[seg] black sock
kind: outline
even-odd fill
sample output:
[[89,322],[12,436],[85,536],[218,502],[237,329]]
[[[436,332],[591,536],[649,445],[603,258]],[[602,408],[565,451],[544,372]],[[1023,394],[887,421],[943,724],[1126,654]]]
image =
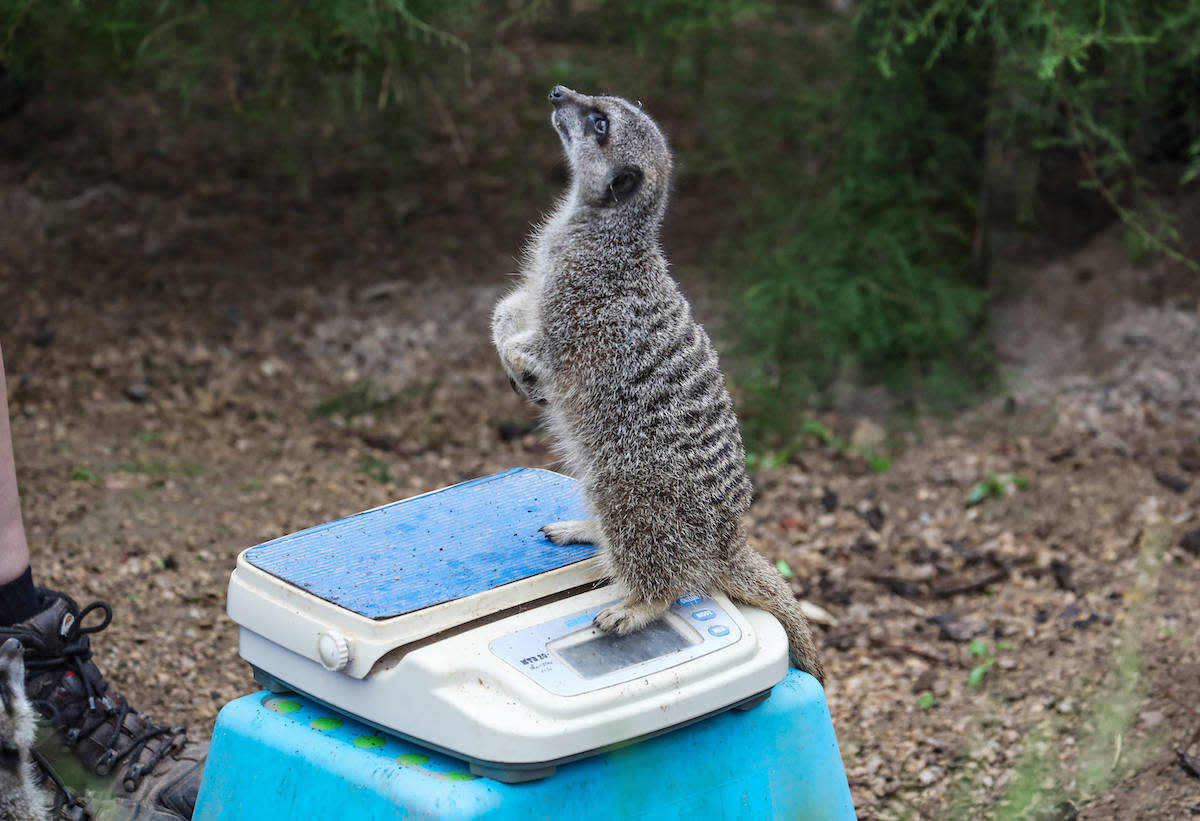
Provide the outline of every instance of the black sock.
[[0,626],[11,626],[25,620],[39,612],[40,608],[32,577],[31,568],[27,567],[23,574],[11,581],[0,586]]

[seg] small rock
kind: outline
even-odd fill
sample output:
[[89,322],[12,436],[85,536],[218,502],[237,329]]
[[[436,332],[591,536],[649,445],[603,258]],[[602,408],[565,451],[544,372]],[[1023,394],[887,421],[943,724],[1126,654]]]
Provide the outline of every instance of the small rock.
[[1154,477],[1161,485],[1178,494],[1185,493],[1191,486],[1191,482],[1187,479],[1160,471],[1154,471]]
[[1200,473],[1200,451],[1191,450],[1189,449],[1182,454],[1178,459],[1178,463],[1181,469],[1190,473]]
[[848,650],[855,646],[857,636],[857,632],[853,630],[842,629],[831,631],[827,634],[824,641],[824,646],[843,651]]
[[904,598],[914,598],[921,595],[922,589],[908,580],[893,576],[874,576],[871,580],[882,585],[890,592]]
[[867,510],[862,514],[865,521],[869,527],[877,532],[881,530],[885,520],[884,512],[877,506],[873,506]]
[[878,424],[868,419],[860,419],[856,424],[851,434],[851,444],[858,448],[870,449],[879,447],[887,438],[886,431]]
[[1160,711],[1149,710],[1151,711],[1145,711],[1141,714],[1141,718],[1146,727],[1153,727],[1162,724],[1165,719],[1165,715]]
[[1035,815],[1036,821],[1075,821],[1078,817],[1078,810],[1072,802],[1064,800],[1052,806],[1044,809]]
[[532,432],[537,426],[537,422],[527,421],[519,422],[504,422],[500,423],[495,427],[498,435],[502,441],[507,442],[517,440]]
[[935,670],[928,669],[919,675],[912,685],[912,693],[917,694],[928,691],[933,691],[937,681],[937,675]]
[[149,397],[149,387],[144,383],[139,382],[131,384],[124,389],[124,396],[132,402],[139,404],[144,403]]
[[1052,463],[1058,463],[1075,455],[1075,448],[1072,444],[1050,453],[1046,458]]
[[55,338],[55,332],[45,327],[39,327],[37,331],[33,334],[32,343],[35,347],[44,348],[52,344]]
[[1083,619],[1079,619],[1072,622],[1072,627],[1078,630],[1082,630],[1101,620],[1097,614],[1093,612]]
[[825,488],[820,501],[823,509],[827,513],[833,513],[837,510],[839,503],[839,499],[838,494],[829,488]]
[[807,600],[801,599],[798,603],[801,610],[807,619],[811,622],[831,627],[837,625],[837,619],[825,609]]
[[1196,778],[1200,778],[1200,758],[1189,755],[1183,750],[1177,750],[1176,753],[1178,762],[1185,772]]
[[1071,579],[1073,569],[1071,565],[1059,559],[1055,559],[1051,561],[1050,568],[1055,580],[1057,587],[1062,590],[1073,590]]
[[873,556],[877,550],[877,545],[863,534],[854,543],[851,548],[855,552],[865,556]]
[[1200,528],[1186,533],[1180,540],[1180,546],[1186,551],[1196,555],[1200,556]]
[[987,631],[987,624],[981,620],[973,619],[963,619],[955,613],[943,613],[928,618],[926,621],[939,627],[939,639],[947,641],[965,642]]

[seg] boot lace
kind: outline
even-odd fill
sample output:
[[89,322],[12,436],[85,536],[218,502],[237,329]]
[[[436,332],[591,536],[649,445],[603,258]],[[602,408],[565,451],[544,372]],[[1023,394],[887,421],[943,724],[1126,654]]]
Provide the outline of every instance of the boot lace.
[[[71,748],[109,723],[112,729],[93,738],[104,750],[93,769],[98,776],[107,776],[123,761],[129,761],[122,779],[123,788],[131,792],[137,789],[143,778],[157,766],[172,749],[186,741],[186,729],[176,725],[156,725],[142,714],[144,728],[132,736],[122,751],[118,745],[126,719],[133,712],[124,698],[118,695],[111,699],[99,691],[97,684],[84,668],[92,657],[89,636],[108,628],[114,612],[108,602],[96,601],[82,609],[67,631],[60,655],[26,660],[27,670],[37,670],[62,666],[79,678],[83,686],[82,700],[86,699],[88,707],[71,725],[63,724],[65,742]],[[51,722],[56,725],[61,711],[42,699],[38,705],[51,715]],[[96,611],[102,611],[105,617],[98,625],[83,627],[86,617]],[[162,739],[144,763],[138,761],[154,739]]]

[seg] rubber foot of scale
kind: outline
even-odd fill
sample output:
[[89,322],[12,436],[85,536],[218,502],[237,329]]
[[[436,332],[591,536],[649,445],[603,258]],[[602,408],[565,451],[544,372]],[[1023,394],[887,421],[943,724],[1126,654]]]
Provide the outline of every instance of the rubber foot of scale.
[[558,768],[553,765],[538,768],[516,769],[489,766],[484,764],[470,762],[469,767],[471,774],[509,784],[514,784],[540,780],[554,775]]
[[272,693],[278,695],[292,693],[294,692],[293,688],[266,672],[252,665],[252,671],[254,680],[262,687]]

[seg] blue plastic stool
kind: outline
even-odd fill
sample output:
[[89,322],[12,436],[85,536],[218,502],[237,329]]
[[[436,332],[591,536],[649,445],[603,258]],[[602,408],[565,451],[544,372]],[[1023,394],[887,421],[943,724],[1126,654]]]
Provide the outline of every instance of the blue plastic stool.
[[308,819],[350,819],[357,821],[404,819],[517,819],[527,821],[581,818],[590,821],[668,821],[687,818],[691,821],[846,821],[856,817],[823,690],[811,676],[792,670],[764,703],[746,712],[726,712],[648,740],[560,766],[556,774],[541,781],[510,785],[470,775],[466,764],[369,727],[301,697],[257,693],[228,703],[218,717],[194,818],[198,821],[304,821]]

